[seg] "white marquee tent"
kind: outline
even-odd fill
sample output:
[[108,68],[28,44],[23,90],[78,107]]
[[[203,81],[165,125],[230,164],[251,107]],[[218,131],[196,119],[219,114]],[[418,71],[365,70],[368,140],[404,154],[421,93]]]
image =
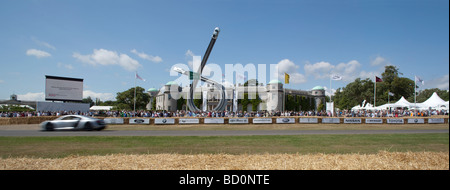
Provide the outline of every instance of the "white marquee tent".
[[417,103],[417,105],[419,108],[420,109],[429,109],[429,108],[438,110],[447,109],[448,109],[448,100],[447,102],[443,100],[438,96],[436,92],[434,92],[430,98],[429,98],[425,101],[421,103]]
[[373,105],[369,103],[365,103],[366,101],[364,100],[362,104],[364,106],[358,105],[353,107],[352,110],[372,110],[376,109]]
[[408,101],[402,96],[400,100],[399,100],[394,104],[399,105],[405,107],[409,107],[414,106],[414,103],[411,103]]
[[400,99],[396,102],[395,103],[385,104],[377,107],[378,110],[392,108],[403,108],[405,107],[410,108],[414,107],[414,103],[412,103],[408,102],[402,95],[401,99]]
[[107,110],[108,111],[112,109],[114,107],[112,106],[93,106],[89,109],[95,111],[103,110]]
[[370,110],[374,109],[379,110],[385,110],[389,108],[404,108],[424,110],[432,109],[441,110],[446,109],[444,110],[449,110],[449,101],[445,101],[440,98],[435,91],[430,98],[429,98],[425,101],[421,103],[412,103],[408,101],[402,96],[401,99],[394,103],[386,104],[379,106],[375,107],[375,108],[370,104],[368,104],[362,107],[363,106],[358,105],[352,108],[352,110],[359,110],[363,109]]

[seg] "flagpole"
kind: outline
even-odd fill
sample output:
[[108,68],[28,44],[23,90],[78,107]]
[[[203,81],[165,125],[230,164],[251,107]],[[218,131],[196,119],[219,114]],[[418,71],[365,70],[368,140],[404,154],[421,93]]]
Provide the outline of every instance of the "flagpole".
[[416,77],[415,75],[414,82],[414,108],[416,111],[417,106],[416,105]]
[[390,102],[390,91],[388,89],[388,105]]
[[134,87],[135,85],[134,90],[134,106],[133,113],[134,111],[133,115],[135,115],[136,101],[136,84],[137,72],[136,70],[135,74]]
[[332,101],[332,95],[331,82],[331,77],[332,77],[330,74],[330,104]]
[[283,86],[283,115],[285,111],[285,103],[286,99],[285,94],[285,88],[287,87]]
[[376,77],[375,75],[374,89],[374,105],[372,106],[376,107],[376,86],[377,80],[376,82]]

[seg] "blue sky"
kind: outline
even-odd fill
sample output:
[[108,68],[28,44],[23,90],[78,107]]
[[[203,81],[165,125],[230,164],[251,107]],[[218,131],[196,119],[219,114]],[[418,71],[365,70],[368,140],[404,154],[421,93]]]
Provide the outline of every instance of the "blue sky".
[[332,90],[344,86],[358,77],[369,78],[382,73],[385,65],[396,65],[404,76],[413,79],[415,74],[425,81],[421,89],[430,88],[449,89],[449,0],[400,0],[286,1],[241,1],[221,0],[217,1],[195,0],[180,1],[118,0],[35,0],[31,1],[1,0],[0,5],[0,65],[0,99],[7,99],[14,93],[24,100],[44,100],[45,75],[65,76],[84,79],[84,96],[98,97],[102,100],[114,99],[116,93],[134,87],[134,71],[147,81],[137,81],[137,85],[146,88],[159,88],[164,84],[179,77],[169,75],[170,68],[176,64],[189,64],[193,55],[203,56],[215,26],[222,30],[207,63],[216,63],[224,70],[226,64],[278,64],[279,73],[287,72],[292,76],[288,88],[308,90],[316,86],[325,86],[328,90],[330,73],[340,74],[345,79],[332,82]]

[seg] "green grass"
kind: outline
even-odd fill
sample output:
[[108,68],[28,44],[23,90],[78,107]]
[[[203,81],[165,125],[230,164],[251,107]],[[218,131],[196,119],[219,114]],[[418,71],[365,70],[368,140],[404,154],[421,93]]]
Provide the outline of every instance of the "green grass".
[[139,137],[0,137],[0,155],[2,158],[13,157],[33,157],[52,158],[65,157],[71,155],[102,155],[122,153],[123,154],[142,154],[175,153],[183,154],[220,153],[232,154],[297,153],[303,154],[314,153],[324,153],[328,154],[335,153],[343,154],[348,153],[376,153],[382,150],[394,152],[417,151],[449,152],[449,136],[447,132],[443,134],[382,134],[360,135],[307,135],[285,136],[213,136],[205,137],[201,136],[183,137],[149,137],[145,136]]

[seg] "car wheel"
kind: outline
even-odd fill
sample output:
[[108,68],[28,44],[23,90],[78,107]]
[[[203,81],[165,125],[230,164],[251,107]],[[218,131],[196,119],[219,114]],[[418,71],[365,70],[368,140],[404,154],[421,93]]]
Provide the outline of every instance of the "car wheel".
[[54,127],[52,123],[47,123],[45,128],[47,132],[48,131],[54,131]]
[[93,129],[90,123],[88,122],[87,122],[84,127],[84,129],[89,131],[93,130]]

